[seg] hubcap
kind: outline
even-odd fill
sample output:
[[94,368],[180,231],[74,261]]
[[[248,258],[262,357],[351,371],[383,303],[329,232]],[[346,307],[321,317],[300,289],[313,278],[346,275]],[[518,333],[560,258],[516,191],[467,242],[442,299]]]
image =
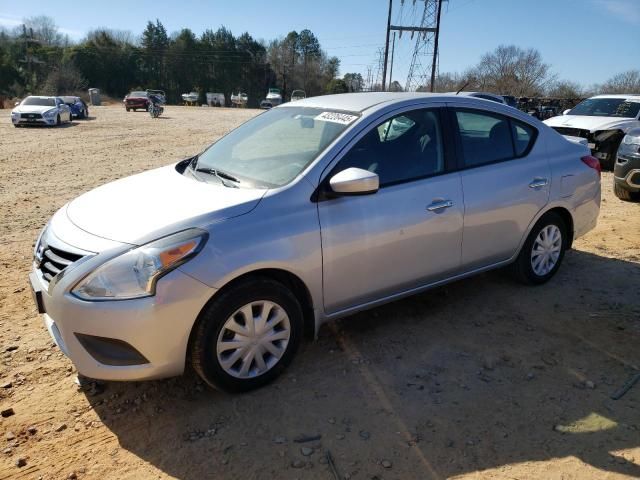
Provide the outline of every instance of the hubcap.
[[218,362],[225,372],[236,378],[249,378],[256,377],[265,373],[275,366],[280,360],[285,352],[290,338],[291,332],[289,317],[281,306],[273,302],[262,300],[249,303],[239,309],[226,320],[219,334],[216,347]]
[[562,235],[560,230],[557,226],[552,224],[547,226],[542,229],[535,240],[531,254],[531,263],[534,273],[539,276],[543,276],[547,274],[554,268],[558,261],[561,252],[562,244]]

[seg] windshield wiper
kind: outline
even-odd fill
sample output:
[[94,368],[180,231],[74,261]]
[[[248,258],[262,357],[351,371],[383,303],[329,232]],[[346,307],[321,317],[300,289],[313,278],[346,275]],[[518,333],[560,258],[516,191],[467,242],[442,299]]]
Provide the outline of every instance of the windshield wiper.
[[241,181],[235,177],[225,172],[212,168],[204,167],[196,168],[195,171],[213,175],[217,177],[221,182],[225,186],[234,188],[238,188],[238,186],[233,184],[229,184],[224,180],[228,180],[237,183],[241,183]]

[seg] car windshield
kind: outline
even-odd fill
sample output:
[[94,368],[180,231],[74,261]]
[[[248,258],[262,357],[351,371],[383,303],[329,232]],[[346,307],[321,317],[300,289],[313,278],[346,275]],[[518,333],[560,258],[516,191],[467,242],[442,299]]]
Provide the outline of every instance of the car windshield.
[[591,98],[585,100],[572,109],[568,115],[598,116],[615,117],[633,118],[637,116],[640,110],[640,101],[629,101],[623,98]]
[[77,97],[65,96],[62,97],[62,99],[65,104],[74,104],[76,101]]
[[256,117],[232,131],[199,155],[197,163],[197,169],[212,169],[235,177],[239,180],[238,187],[251,186],[261,188],[278,187],[286,184],[296,177],[308,165],[335,139],[352,123],[359,117],[356,113],[334,112],[315,108],[301,107],[286,107],[271,110]]
[[56,106],[55,99],[51,98],[29,97],[23,101],[22,105],[39,106],[47,106],[54,107]]
[[147,96],[147,92],[138,91],[134,91],[134,92],[129,93],[129,97],[145,97]]

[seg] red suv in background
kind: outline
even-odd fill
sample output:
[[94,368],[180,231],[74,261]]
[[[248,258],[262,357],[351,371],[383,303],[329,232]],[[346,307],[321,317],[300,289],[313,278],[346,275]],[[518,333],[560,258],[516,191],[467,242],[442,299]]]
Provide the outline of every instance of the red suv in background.
[[149,100],[147,91],[132,91],[124,97],[123,103],[127,111],[140,109],[147,110],[149,105]]
[[147,111],[150,103],[149,95],[154,95],[157,97],[156,102],[160,101],[163,105],[166,101],[166,93],[162,90],[153,90],[149,89],[145,91],[133,91],[126,95],[123,101],[125,107],[127,111],[141,109]]

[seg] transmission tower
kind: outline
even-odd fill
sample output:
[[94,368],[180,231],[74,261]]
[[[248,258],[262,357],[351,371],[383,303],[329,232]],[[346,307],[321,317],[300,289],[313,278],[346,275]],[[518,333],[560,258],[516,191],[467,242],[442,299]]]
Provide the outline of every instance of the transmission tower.
[[439,29],[442,3],[448,0],[422,0],[424,3],[424,9],[422,15],[421,22],[418,27],[403,27],[403,30],[412,32],[412,35],[417,32],[417,36],[405,87],[405,91],[414,91],[421,87],[425,88],[430,84],[432,92],[437,68],[438,46]]

